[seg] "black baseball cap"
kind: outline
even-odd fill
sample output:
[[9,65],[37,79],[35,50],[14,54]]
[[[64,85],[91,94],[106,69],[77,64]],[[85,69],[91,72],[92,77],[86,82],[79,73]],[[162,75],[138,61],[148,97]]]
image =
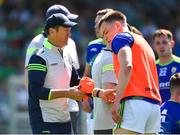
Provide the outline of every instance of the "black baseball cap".
[[63,15],[67,16],[68,19],[73,20],[77,19],[78,17],[78,15],[76,14],[70,13],[70,12],[66,7],[62,5],[56,5],[58,4],[54,5],[48,8],[46,12],[46,18],[48,18],[52,15],[58,13],[65,14]]
[[63,14],[59,13],[57,13],[52,15],[48,18],[47,19],[45,25],[45,29],[48,29],[55,26],[71,27],[75,26],[76,24],[77,26],[77,23],[70,20]]

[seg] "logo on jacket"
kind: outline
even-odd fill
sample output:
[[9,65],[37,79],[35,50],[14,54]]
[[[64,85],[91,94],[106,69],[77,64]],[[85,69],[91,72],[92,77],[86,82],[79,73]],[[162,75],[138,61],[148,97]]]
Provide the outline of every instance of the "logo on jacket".
[[97,50],[97,48],[92,48],[90,49],[91,53],[92,51],[96,52]]
[[172,75],[173,74],[177,71],[177,67],[172,67],[171,70]]

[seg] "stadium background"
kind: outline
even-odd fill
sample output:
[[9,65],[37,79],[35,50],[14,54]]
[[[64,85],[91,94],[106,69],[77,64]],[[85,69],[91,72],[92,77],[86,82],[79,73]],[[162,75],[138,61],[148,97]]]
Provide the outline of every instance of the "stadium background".
[[42,31],[46,9],[53,4],[61,4],[66,6],[71,12],[79,15],[78,21],[78,26],[72,30],[72,36],[76,43],[81,69],[81,75],[83,72],[87,45],[89,41],[95,39],[94,28],[94,19],[98,10],[105,8],[111,8],[119,10],[125,13],[127,16],[129,24],[134,26],[141,30],[148,42],[152,45],[152,33],[158,28],[165,28],[170,30],[173,32],[176,45],[173,50],[176,55],[180,56],[180,7],[179,9],[180,1],[178,0],[37,0],[0,0],[0,133],[30,133],[27,116],[27,92],[23,85],[23,77],[24,65],[25,51],[31,39]]

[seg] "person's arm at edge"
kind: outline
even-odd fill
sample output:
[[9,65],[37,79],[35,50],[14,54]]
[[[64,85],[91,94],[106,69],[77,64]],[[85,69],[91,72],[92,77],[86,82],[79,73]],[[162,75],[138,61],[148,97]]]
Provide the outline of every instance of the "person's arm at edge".
[[79,101],[83,101],[82,100],[85,94],[83,92],[77,91],[79,90],[73,87],[72,88],[66,89],[51,89],[50,91],[48,100],[52,100],[58,98],[68,98]]
[[90,77],[91,68],[89,64],[87,63],[86,63],[84,72],[83,76],[87,76]]
[[122,96],[122,94],[127,86],[131,76],[132,72],[133,65],[132,64],[132,54],[131,49],[130,47],[126,47],[126,46],[122,48],[118,53],[118,60],[121,61],[121,66],[120,71],[118,77],[118,84],[116,88],[116,100],[119,100],[120,102],[120,96]]
[[124,91],[127,86],[131,76],[132,72],[133,65],[132,64],[132,55],[131,48],[127,46],[126,46],[122,48],[121,48],[118,53],[118,60],[121,61],[121,66],[118,77],[118,84],[116,88],[116,94],[115,101],[113,105],[112,112],[112,116],[113,120],[117,123],[121,121],[121,117],[119,116],[119,112],[118,110],[122,108],[119,108],[120,101],[120,97],[121,97]]
[[24,76],[23,83],[27,91],[28,89],[28,72],[26,68],[25,68],[24,72]]
[[47,69],[45,60],[39,56],[35,55],[34,54],[30,60],[28,67],[28,72],[29,86],[29,90],[31,93],[31,95],[39,99],[48,100],[50,100],[58,98],[70,98],[76,100],[81,101],[84,96],[84,93],[79,91],[78,90],[76,87],[71,88],[67,89],[55,89],[45,88],[44,86],[45,78],[47,73]]

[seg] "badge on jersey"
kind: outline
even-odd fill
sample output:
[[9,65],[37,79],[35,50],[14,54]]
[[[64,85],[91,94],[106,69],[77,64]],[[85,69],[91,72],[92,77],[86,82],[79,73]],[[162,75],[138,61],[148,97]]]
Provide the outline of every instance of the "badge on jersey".
[[177,67],[172,67],[171,70],[172,75],[173,74],[177,71]]

